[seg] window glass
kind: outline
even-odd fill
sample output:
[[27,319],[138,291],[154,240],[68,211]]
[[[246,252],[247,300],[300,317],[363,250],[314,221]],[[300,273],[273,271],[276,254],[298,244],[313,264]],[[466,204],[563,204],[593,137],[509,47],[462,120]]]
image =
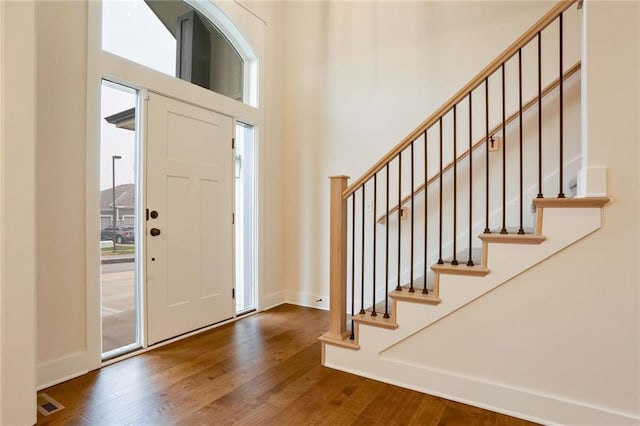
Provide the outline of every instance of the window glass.
[[101,287],[102,353],[103,359],[108,359],[138,348],[141,341],[139,329],[139,286],[136,277],[136,242],[138,238],[135,227],[138,210],[136,202],[137,183],[137,139],[135,135],[135,121],[138,93],[133,89],[103,80],[101,95],[100,175],[100,229],[95,231],[100,234],[101,272]]
[[109,52],[171,76],[177,77],[239,101],[243,101],[244,66],[242,58],[231,44],[208,19],[185,3],[174,0],[104,0],[103,4],[102,19],[102,48]]

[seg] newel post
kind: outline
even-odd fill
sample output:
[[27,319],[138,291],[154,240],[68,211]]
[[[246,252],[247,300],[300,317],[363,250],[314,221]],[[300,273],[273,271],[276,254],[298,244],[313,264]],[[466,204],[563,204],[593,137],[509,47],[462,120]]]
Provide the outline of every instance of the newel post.
[[347,258],[347,202],[341,195],[347,187],[348,176],[334,176],[329,178],[331,183],[330,196],[330,305],[329,331],[324,336],[337,340],[342,340],[349,335],[346,325],[347,321],[346,314],[347,308],[346,304],[347,294],[346,274]]

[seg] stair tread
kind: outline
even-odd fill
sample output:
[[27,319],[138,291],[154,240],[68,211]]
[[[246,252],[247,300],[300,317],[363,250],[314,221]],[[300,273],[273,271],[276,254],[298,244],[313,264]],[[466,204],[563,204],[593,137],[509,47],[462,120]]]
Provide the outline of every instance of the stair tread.
[[439,304],[442,300],[434,293],[436,292],[430,290],[428,294],[422,294],[422,288],[418,288],[416,287],[414,292],[409,292],[407,287],[403,287],[403,291],[393,291],[389,296],[397,300],[408,301],[419,303],[428,304]]
[[518,234],[508,234],[492,233],[490,234],[480,234],[479,237],[482,241],[496,243],[528,244],[540,244],[547,238],[542,235],[537,235],[532,233]]
[[[428,288],[432,288],[435,279],[435,275],[432,271],[428,270],[427,273],[427,286]],[[413,283],[414,288],[418,288],[422,289],[424,284],[423,276],[419,276],[414,278]],[[401,285],[402,288],[409,288],[411,284],[407,283]],[[390,293],[394,291],[396,289],[393,289]]]
[[598,208],[603,206],[610,201],[608,197],[575,197],[573,198],[535,198],[533,201],[535,207],[548,208]]
[[476,262],[474,261],[474,266],[467,266],[466,263],[461,263],[456,266],[449,264],[434,264],[431,268],[434,272],[446,274],[459,275],[464,275],[483,276],[487,275],[489,271],[487,268],[483,268],[480,261]]
[[[468,261],[469,257],[469,252],[468,248],[461,250],[457,251],[456,255],[456,259],[460,265],[464,264]],[[472,247],[471,253],[474,263],[481,263],[482,257],[482,248]],[[445,264],[449,264],[453,261],[453,257],[448,257],[443,260]]]
[[[514,227],[508,226],[507,225],[506,230],[508,235],[518,235],[519,227],[515,226]],[[490,229],[491,233],[489,234],[483,234],[485,233],[480,234],[480,236],[485,235],[492,235],[496,234],[501,235],[506,235],[501,233],[502,228],[500,227],[498,228]],[[523,227],[523,230],[525,234],[535,234],[535,228],[531,227]]]
[[384,318],[383,312],[377,312],[377,316],[371,316],[371,312],[366,312],[363,314],[357,314],[352,317],[355,322],[362,324],[366,324],[380,327],[384,328],[393,329],[397,328],[398,326],[393,315],[389,314],[389,318]]

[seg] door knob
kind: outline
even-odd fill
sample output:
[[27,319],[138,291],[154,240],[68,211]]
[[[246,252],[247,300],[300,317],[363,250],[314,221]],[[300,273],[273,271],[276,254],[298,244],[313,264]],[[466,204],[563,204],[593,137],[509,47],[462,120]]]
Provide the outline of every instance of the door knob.
[[156,228],[152,228],[150,231],[150,235],[155,237],[156,236],[160,235],[161,233],[160,229]]

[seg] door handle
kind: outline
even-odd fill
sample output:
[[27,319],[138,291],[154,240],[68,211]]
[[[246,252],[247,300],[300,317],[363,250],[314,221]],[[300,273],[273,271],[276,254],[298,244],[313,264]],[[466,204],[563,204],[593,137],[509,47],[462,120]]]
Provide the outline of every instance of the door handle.
[[155,237],[156,236],[160,235],[161,233],[160,229],[156,228],[152,228],[150,231],[150,235]]

